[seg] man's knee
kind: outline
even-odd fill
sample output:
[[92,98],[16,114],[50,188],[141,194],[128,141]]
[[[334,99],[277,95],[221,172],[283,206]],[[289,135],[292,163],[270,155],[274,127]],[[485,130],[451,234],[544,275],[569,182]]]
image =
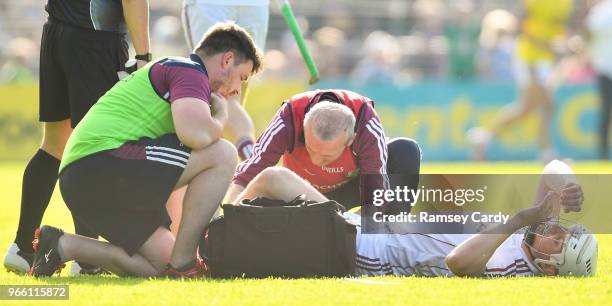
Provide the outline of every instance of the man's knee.
[[288,169],[283,167],[277,166],[269,167],[263,170],[253,181],[256,188],[263,189],[269,188],[275,186],[282,186],[282,184],[292,179],[293,173]]
[[238,154],[234,145],[230,142],[224,139],[220,139],[211,145],[213,150],[210,153],[213,157],[216,165],[221,165],[230,168],[233,172],[237,164],[238,158]]
[[421,152],[419,145],[415,140],[403,137],[397,137],[399,138],[394,138],[387,144],[388,148],[388,169],[388,173],[395,173],[399,172],[404,173],[417,174],[420,168]]

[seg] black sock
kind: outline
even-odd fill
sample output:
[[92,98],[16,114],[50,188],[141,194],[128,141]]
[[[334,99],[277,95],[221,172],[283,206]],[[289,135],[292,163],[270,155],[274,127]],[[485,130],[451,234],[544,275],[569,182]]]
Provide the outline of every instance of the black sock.
[[19,223],[15,241],[19,248],[24,252],[33,253],[32,243],[35,229],[39,227],[44,213],[48,205],[58,177],[59,160],[41,149],[39,149],[27,165],[24,171],[22,187],[21,207]]

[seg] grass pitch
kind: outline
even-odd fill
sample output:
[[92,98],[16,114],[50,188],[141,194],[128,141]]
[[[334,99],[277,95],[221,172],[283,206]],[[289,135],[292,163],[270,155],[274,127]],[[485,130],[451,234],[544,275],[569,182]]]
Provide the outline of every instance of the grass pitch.
[[[88,276],[69,277],[66,270],[59,276],[43,279],[36,279],[0,271],[0,285],[49,284],[69,285],[70,297],[68,301],[0,301],[0,305],[309,305],[485,305],[489,304],[508,305],[528,304],[549,305],[608,305],[612,299],[612,235],[597,235],[600,243],[598,274],[590,278],[572,278],[554,277],[476,279],[454,278],[394,277],[363,278],[372,281],[385,283],[361,283],[338,279],[317,279],[287,280],[275,279],[253,280],[246,279],[228,280],[182,280],[120,278],[113,276],[92,277]],[[3,252],[14,237],[19,214],[19,203],[23,163],[0,163],[0,193],[3,203],[3,212],[0,216],[0,246]],[[542,166],[537,163],[494,163],[482,164],[460,163],[423,164],[422,173],[539,173]],[[42,223],[58,226],[71,232],[73,223],[57,189]],[[612,164],[578,162],[575,167],[577,173],[612,173]]]

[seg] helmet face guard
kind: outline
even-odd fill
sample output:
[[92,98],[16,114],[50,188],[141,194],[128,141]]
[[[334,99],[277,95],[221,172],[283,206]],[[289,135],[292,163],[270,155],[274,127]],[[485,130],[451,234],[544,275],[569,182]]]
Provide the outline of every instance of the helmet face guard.
[[[555,220],[534,224],[529,227],[525,233],[524,240],[534,260],[534,264],[538,270],[544,274],[547,274],[542,267],[543,264],[549,265],[555,267],[556,272],[555,275],[558,273],[559,269],[564,263],[564,256],[567,246],[568,232],[566,228],[562,226]],[[556,250],[550,253],[543,252],[534,247],[534,242],[536,237],[543,239],[560,246],[559,251]],[[558,237],[553,238],[553,234]],[[533,255],[538,253],[538,257]]]
[[[590,232],[583,226],[567,220],[559,219],[561,220],[552,220],[530,226],[525,233],[524,240],[536,267],[539,271],[545,274],[551,274],[544,271],[543,265],[548,265],[554,267],[555,271],[554,275],[565,275],[586,276],[595,274],[597,259],[597,241],[591,232]],[[549,253],[544,252],[534,247],[534,243],[536,236],[554,245],[554,249]],[[537,258],[534,254],[538,254]]]

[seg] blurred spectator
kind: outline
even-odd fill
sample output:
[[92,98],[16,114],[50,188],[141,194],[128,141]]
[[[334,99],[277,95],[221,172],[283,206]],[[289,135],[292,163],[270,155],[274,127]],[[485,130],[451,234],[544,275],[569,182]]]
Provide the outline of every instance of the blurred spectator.
[[574,35],[567,40],[567,54],[559,63],[550,81],[550,84],[554,89],[563,84],[584,84],[592,82],[594,79],[594,72],[590,65],[583,38],[578,35]]
[[448,41],[448,52],[447,57],[448,63],[449,77],[461,80],[469,80],[475,78],[476,66],[475,61],[478,50],[478,41],[480,33],[479,16],[474,13],[474,6],[472,0],[457,0],[451,7],[449,16],[444,24],[444,34]]
[[37,45],[30,39],[22,37],[11,39],[7,45],[7,60],[0,69],[0,83],[26,83],[31,82],[35,79],[32,64],[37,52]]
[[279,50],[275,49],[270,49],[266,51],[264,58],[265,75],[268,79],[281,80],[287,77],[283,73],[286,68],[287,64],[287,58],[284,53]]
[[480,36],[480,53],[478,57],[478,68],[481,79],[496,82],[514,82],[513,60],[515,51],[515,39],[517,24],[517,18],[509,12],[505,10],[498,9],[490,12],[485,15],[482,21],[482,30]]
[[413,9],[418,20],[414,30],[424,33],[428,37],[433,37],[442,33],[444,24],[443,19],[443,15],[446,10],[446,8],[443,2],[439,0],[416,0],[413,5]]
[[600,128],[600,140],[599,142],[601,159],[608,159],[609,147],[609,134],[610,118],[612,110],[612,10],[612,0],[603,0],[592,7],[587,18],[586,23],[591,36],[591,61],[594,68],[598,75],[598,82],[602,106]]
[[391,84],[395,82],[399,69],[398,65],[400,57],[399,43],[395,37],[383,31],[374,31],[368,36],[364,42],[363,49],[365,53],[365,57],[359,62],[350,74],[351,81],[361,84]]
[[[509,17],[495,14],[493,30],[487,32],[485,18],[480,26],[475,21],[487,11],[502,12],[514,19],[521,12],[522,1],[500,0],[391,0],[369,1],[337,1],[311,0],[313,1],[292,1],[293,10],[298,16],[306,37],[312,40],[312,51],[323,78],[346,77],[359,61],[365,57],[365,52],[360,48],[368,35],[373,31],[382,30],[396,36],[400,49],[396,80],[401,81],[417,81],[421,79],[438,79],[448,77],[473,77],[475,65],[479,76],[488,80],[511,81],[512,61],[509,55],[514,46],[513,31],[504,25]],[[263,77],[280,77],[301,80],[308,75],[298,50],[276,5],[271,5],[270,20],[267,44],[278,61],[266,60],[279,70],[264,72]],[[46,16],[39,10],[45,1],[32,0],[0,1],[0,41],[7,41],[12,37],[26,37],[35,41],[40,39],[40,30]],[[152,47],[157,55],[182,53],[187,51],[180,29],[176,29],[183,1],[150,0]],[[0,44],[0,66],[5,59],[7,44]],[[575,25],[583,20],[581,14],[575,14],[570,24]],[[482,32],[480,36],[480,51],[474,37],[479,26]],[[37,64],[39,54],[34,54],[31,60]],[[304,26],[306,19],[310,24],[311,32]],[[342,46],[343,51],[335,48]],[[579,3],[587,1],[573,1]]]
[[[285,27],[280,42],[282,51],[286,57],[287,63],[282,74],[288,79],[293,80],[301,80],[306,79],[309,74],[306,65],[295,40],[289,29]],[[306,38],[310,28],[308,20],[305,17],[297,16],[297,22],[306,39],[306,43],[316,63],[318,58],[318,53],[312,41]]]
[[[4,18],[4,14],[1,10],[2,8],[0,5],[0,41],[7,42],[10,38],[7,32],[6,25],[5,27],[6,18]],[[5,59],[7,50],[7,45],[5,44],[0,44],[0,65],[2,64]]]
[[346,38],[344,32],[337,28],[333,27],[324,27],[314,32],[313,37],[314,43],[317,45],[318,55],[316,59],[316,63],[321,76],[334,79],[343,77],[344,73],[342,70],[342,60],[345,56],[345,52]]
[[187,52],[181,33],[181,22],[178,17],[170,15],[165,15],[158,19],[152,23],[151,40],[154,43],[156,55],[159,55],[160,57],[172,54],[182,54]]
[[447,49],[447,44],[444,35],[444,25],[443,14],[446,8],[443,2],[438,0],[416,0],[413,5],[413,9],[417,18],[412,33],[416,39],[424,41],[424,47],[421,51],[413,54],[409,60],[410,65],[418,70],[420,75],[424,78],[429,79],[442,77],[444,72],[444,64],[446,59]]

